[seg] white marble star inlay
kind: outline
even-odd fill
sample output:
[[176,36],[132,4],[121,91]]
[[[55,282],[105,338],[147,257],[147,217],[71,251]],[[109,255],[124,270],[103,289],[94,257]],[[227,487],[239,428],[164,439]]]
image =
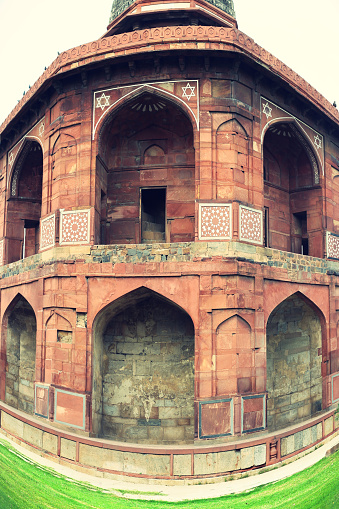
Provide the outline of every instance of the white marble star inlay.
[[272,108],[270,107],[268,102],[265,103],[267,104],[263,104],[263,114],[267,115],[266,116],[267,121],[268,119],[268,118],[272,117]]
[[103,110],[110,105],[110,96],[106,96],[103,92],[101,96],[97,98],[97,101],[96,108],[101,108],[101,110]]
[[186,83],[188,84],[184,87],[182,87],[183,93],[182,97],[187,98],[188,101],[193,97],[195,96],[195,86],[191,86],[190,83]]
[[317,149],[318,149],[322,148],[322,141],[320,137],[318,136],[320,135],[316,135],[315,137],[314,135],[314,143]]

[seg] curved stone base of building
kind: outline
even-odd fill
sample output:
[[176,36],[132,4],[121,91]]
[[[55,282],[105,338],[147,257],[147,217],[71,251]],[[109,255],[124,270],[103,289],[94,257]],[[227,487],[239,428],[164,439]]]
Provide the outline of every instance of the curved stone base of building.
[[261,432],[249,437],[239,438],[230,443],[222,443],[212,440],[203,445],[167,447],[119,443],[100,439],[96,439],[59,429],[1,403],[0,407],[1,417],[1,431],[6,435],[20,444],[33,449],[37,454],[91,475],[134,482],[148,482],[164,484],[191,484],[205,482],[223,481],[226,476],[247,473],[297,458],[312,447],[318,446],[339,432],[339,423],[334,410],[328,411],[297,426],[292,426],[274,433]]

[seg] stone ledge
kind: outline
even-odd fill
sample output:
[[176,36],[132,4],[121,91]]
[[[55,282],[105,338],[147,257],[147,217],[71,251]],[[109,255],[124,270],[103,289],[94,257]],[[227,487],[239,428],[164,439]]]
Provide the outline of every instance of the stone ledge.
[[[61,432],[47,422],[44,426],[36,419],[12,408],[0,402],[1,422],[1,430],[16,441],[42,455],[60,463],[65,462],[74,469],[84,471],[96,476],[116,478],[123,476],[125,480],[152,479],[164,484],[209,482],[215,482],[216,478],[223,481],[226,476],[232,474],[250,473],[263,467],[281,463],[285,458],[289,461],[326,440],[338,431],[333,429],[334,410],[326,412],[314,419],[310,419],[297,427],[293,427],[273,433],[256,434],[254,438],[227,444],[196,444],[192,446],[143,446],[136,444],[127,444],[91,438],[86,438],[77,434]],[[277,443],[290,436],[297,446],[283,457],[280,456],[280,445],[276,448],[277,453],[275,457],[271,458],[272,442]],[[306,444],[299,448],[299,441],[294,438],[303,433]],[[311,429],[317,426],[317,433],[312,433]],[[332,426],[328,425],[331,420]]]
[[[152,244],[122,244],[108,245],[55,247],[51,249],[16,262],[0,267],[0,278],[3,279],[30,271],[32,277],[37,278],[48,273],[56,263],[69,264],[82,263],[86,266],[93,264],[98,266],[98,272],[101,272],[101,264],[111,264],[115,268],[111,272],[121,273],[120,266],[124,264],[161,264],[165,267],[172,263],[171,273],[179,272],[172,264],[207,262],[222,262],[231,261],[257,264],[269,268],[280,269],[287,279],[309,279],[313,273],[337,277],[339,273],[339,261],[318,258],[256,246],[244,243],[231,241],[217,242],[198,242]],[[84,272],[90,274],[93,270],[93,266]]]

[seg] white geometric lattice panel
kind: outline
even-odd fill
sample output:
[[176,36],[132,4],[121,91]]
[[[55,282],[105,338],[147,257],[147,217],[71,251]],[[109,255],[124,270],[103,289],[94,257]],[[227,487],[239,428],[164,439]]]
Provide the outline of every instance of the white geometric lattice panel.
[[60,224],[60,244],[70,244],[89,243],[90,215],[90,210],[88,209],[86,210],[66,211],[61,211]]
[[257,244],[263,244],[263,216],[261,211],[246,207],[240,205],[240,240],[251,242]]
[[333,234],[329,232],[327,232],[327,257],[330,258],[339,259],[339,236]]
[[40,246],[40,250],[41,250],[53,247],[55,244],[55,214],[52,215],[42,220],[41,219],[41,223]]
[[231,239],[231,204],[199,204],[199,238],[207,240],[215,239],[216,240]]

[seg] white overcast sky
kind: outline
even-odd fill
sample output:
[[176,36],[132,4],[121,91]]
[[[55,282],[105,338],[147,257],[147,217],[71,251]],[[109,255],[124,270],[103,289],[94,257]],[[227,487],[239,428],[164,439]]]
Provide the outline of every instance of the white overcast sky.
[[[49,66],[56,57],[58,53],[83,43],[98,39],[106,30],[113,0],[59,0],[55,2],[48,0],[0,0],[0,125],[28,88],[34,83],[43,72],[45,66]],[[339,45],[338,38],[339,16],[339,0],[234,0],[239,29],[244,32],[299,74],[331,102],[336,101],[339,107]]]

